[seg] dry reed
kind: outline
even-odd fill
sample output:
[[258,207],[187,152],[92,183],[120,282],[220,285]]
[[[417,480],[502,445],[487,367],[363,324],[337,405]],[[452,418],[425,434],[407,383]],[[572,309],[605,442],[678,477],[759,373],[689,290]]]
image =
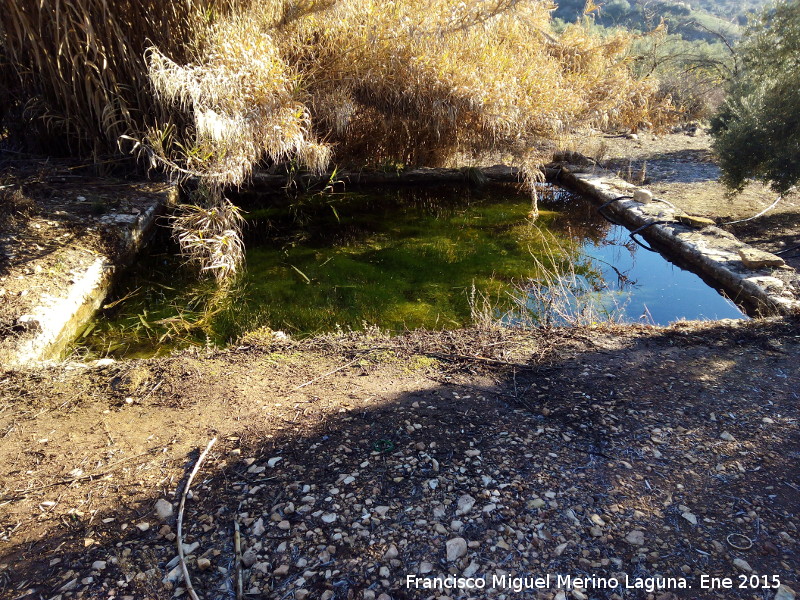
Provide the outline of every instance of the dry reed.
[[[241,256],[219,261],[219,252],[241,253],[241,245],[217,231],[210,235],[188,235],[189,228],[231,210],[222,193],[225,186],[243,184],[256,164],[289,161],[319,172],[333,159],[340,164],[424,164],[435,167],[461,156],[474,163],[489,152],[523,168],[532,193],[546,155],[541,141],[557,139],[577,126],[657,125],[672,114],[655,96],[656,82],[635,80],[625,60],[632,37],[621,33],[602,39],[578,23],[557,34],[550,27],[550,3],[537,0],[403,0],[380,2],[369,0],[186,0],[166,4],[156,0],[0,0],[0,53],[10,64],[0,74],[10,93],[0,97],[0,114],[20,105],[75,152],[99,154],[113,150],[121,140],[133,140],[154,164],[180,175],[199,175],[207,191],[203,216],[189,212],[176,220],[183,249],[199,261],[200,253],[218,276],[233,274]],[[225,214],[223,220],[235,222],[235,215]]]

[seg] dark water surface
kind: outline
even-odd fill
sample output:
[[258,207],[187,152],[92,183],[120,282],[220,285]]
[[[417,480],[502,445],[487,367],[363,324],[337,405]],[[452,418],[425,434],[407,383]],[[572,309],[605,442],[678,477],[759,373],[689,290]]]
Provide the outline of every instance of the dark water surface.
[[144,356],[191,344],[226,345],[248,331],[264,327],[299,335],[374,325],[393,331],[418,328],[446,329],[459,327],[487,317],[511,324],[567,324],[612,318],[623,321],[667,324],[678,319],[744,318],[740,311],[697,276],[634,244],[626,230],[602,220],[588,201],[563,191],[546,187],[539,219],[530,219],[531,199],[512,187],[467,188],[438,186],[350,192],[331,196],[311,196],[289,201],[286,197],[265,198],[247,204],[247,271],[231,293],[221,298],[208,282],[200,282],[181,269],[179,260],[163,250],[143,259],[120,283],[112,300],[128,297],[102,313],[78,343],[89,355]]

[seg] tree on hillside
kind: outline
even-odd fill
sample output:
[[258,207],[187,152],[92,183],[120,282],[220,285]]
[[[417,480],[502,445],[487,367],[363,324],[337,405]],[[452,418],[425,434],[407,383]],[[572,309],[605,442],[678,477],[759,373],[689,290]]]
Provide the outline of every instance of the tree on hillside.
[[767,182],[777,191],[784,192],[800,181],[800,0],[787,0],[762,13],[760,19],[750,26],[739,48],[743,67],[742,75],[732,83],[727,99],[712,122],[711,134],[715,137],[714,146],[719,155],[725,183],[735,190],[741,190],[750,177]]

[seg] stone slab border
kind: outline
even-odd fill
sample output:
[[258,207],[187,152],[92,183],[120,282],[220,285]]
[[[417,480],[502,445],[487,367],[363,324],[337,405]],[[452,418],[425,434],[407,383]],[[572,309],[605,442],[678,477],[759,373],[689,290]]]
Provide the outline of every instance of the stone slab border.
[[[630,230],[646,227],[640,235],[678,265],[693,271],[755,316],[800,314],[800,275],[789,266],[753,268],[745,267],[741,252],[760,252],[720,228],[710,225],[699,228],[702,219],[690,226],[683,222],[693,222],[682,211],[655,198],[645,203],[627,199],[612,201],[621,196],[633,196],[639,188],[607,172],[581,173],[585,167],[566,163],[552,163],[543,168],[547,181],[582,194],[598,205],[608,203],[603,212]],[[172,188],[139,215],[114,217],[106,224],[120,228],[123,249],[116,261],[100,255],[74,279],[74,283],[57,295],[43,298],[30,316],[35,326],[33,333],[22,336],[6,367],[32,366],[43,361],[56,360],[100,307],[111,288],[117,273],[131,262],[153,232],[156,220],[168,204],[176,202],[178,188]],[[404,184],[422,184],[470,181],[474,176],[470,169],[417,169],[399,174],[379,173],[344,173],[339,177],[344,182],[359,185]],[[521,181],[523,175],[518,169],[502,165],[474,169],[488,181],[503,182]],[[248,191],[277,187],[287,183],[286,175],[256,173]]]
[[34,366],[44,361],[57,360],[86,324],[99,309],[111,289],[117,275],[122,269],[130,264],[154,231],[157,218],[164,212],[166,206],[177,198],[176,188],[170,188],[153,201],[138,215],[118,214],[105,215],[97,220],[104,225],[118,230],[121,248],[115,259],[100,254],[85,268],[73,278],[72,284],[54,294],[42,296],[27,318],[30,330],[19,337],[16,344],[8,353],[4,367],[14,368]]
[[[746,268],[741,254],[766,254],[739,240],[730,233],[712,225],[703,226],[703,219],[687,218],[684,212],[657,198],[645,203],[629,199],[613,200],[622,196],[632,196],[640,189],[610,173],[600,171],[591,173],[579,172],[583,168],[564,164],[553,177],[552,167],[548,173],[548,180],[587,197],[597,204],[609,204],[603,208],[604,213],[631,230],[645,227],[640,235],[677,264],[694,272],[715,287],[724,291],[727,296],[753,316],[767,316],[800,314],[800,277],[795,269],[785,265],[777,267]],[[646,199],[653,196],[646,191],[637,195]],[[695,227],[683,223],[695,222]]]

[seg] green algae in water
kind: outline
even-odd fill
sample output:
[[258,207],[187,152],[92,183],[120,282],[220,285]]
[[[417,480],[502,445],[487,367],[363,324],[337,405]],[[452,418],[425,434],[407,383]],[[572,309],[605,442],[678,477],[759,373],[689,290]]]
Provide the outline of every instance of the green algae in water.
[[[299,336],[345,328],[360,329],[371,324],[393,331],[419,328],[440,329],[456,328],[471,323],[471,299],[475,293],[490,300],[499,314],[512,308],[512,283],[539,276],[533,256],[552,267],[553,242],[543,230],[555,222],[572,222],[574,232],[558,236],[558,258],[567,264],[576,262],[581,237],[587,236],[586,216],[544,210],[535,222],[530,219],[531,198],[512,189],[435,187],[397,189],[305,198],[247,207],[247,270],[231,291],[221,298],[210,281],[197,281],[179,268],[179,260],[172,255],[153,255],[140,262],[119,287],[117,296],[132,296],[109,311],[80,343],[95,355],[142,356],[189,344],[226,345],[246,332],[265,326]],[[603,238],[603,223],[588,225],[593,238]],[[589,278],[596,278],[589,265],[577,266]]]
[[300,337],[338,329],[361,329],[373,325],[392,332],[418,328],[449,329],[472,324],[476,307],[483,316],[510,325],[570,324],[595,319],[666,324],[680,318],[742,318],[741,312],[695,275],[672,265],[657,253],[644,252],[631,241],[626,230],[602,220],[588,201],[549,187],[552,195],[540,203],[541,215],[532,222],[530,198],[512,188],[436,186],[393,189],[322,196],[262,198],[242,205],[247,212],[247,270],[234,287],[224,291],[180,268],[180,260],[172,254],[152,255],[141,260],[116,290],[116,300],[127,298],[103,313],[79,343],[87,354],[97,356],[150,356],[193,344],[225,346],[248,332],[267,327]]

